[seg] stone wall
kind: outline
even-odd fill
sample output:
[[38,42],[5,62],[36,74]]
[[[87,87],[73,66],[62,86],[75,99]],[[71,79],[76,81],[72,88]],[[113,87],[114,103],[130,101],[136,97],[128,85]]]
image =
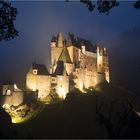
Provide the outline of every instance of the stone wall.
[[24,95],[23,91],[13,91],[11,95],[5,95],[1,96],[1,103],[2,107],[4,105],[12,106],[11,105],[17,106],[23,103],[24,99]]

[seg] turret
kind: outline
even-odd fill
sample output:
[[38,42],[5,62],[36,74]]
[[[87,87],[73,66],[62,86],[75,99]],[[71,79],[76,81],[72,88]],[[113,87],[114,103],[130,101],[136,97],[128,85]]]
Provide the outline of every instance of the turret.
[[66,46],[72,46],[71,34],[69,32],[68,35],[66,42]]
[[108,61],[108,57],[107,53],[106,48],[101,47],[97,47],[97,83],[103,82],[105,79],[108,83],[109,81],[109,68]]
[[104,73],[104,48],[97,47],[97,72],[100,73]]
[[56,47],[56,37],[54,36],[52,36],[52,39],[50,45],[52,47]]
[[57,38],[57,47],[63,47],[63,41],[62,34],[63,33],[59,32]]
[[53,73],[55,71],[57,62],[63,50],[63,44],[62,33],[58,33],[57,37],[53,36],[51,42],[51,71],[49,72]]
[[86,50],[84,45],[81,46],[82,49],[82,53],[85,53],[85,49]]

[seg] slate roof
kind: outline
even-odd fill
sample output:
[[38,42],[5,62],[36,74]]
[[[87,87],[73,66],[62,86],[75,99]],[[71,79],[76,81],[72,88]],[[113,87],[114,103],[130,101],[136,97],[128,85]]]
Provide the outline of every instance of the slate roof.
[[64,74],[68,75],[67,74],[66,70],[64,66],[64,62],[62,61],[58,61],[57,63],[57,67],[53,75],[53,76],[62,75],[66,75]]
[[42,64],[32,63],[32,69],[37,69],[38,70],[37,75],[49,75],[49,73],[45,65]]
[[69,53],[66,47],[64,47],[60,56],[58,60],[59,61],[63,61],[65,63],[72,63],[71,60],[70,55],[69,57]]
[[85,46],[87,51],[94,52],[96,52],[96,48],[95,45],[92,44],[91,41],[78,37],[75,38],[74,34],[69,33],[67,39],[67,43],[66,41],[67,46],[73,45],[74,46],[80,49],[81,49],[81,46],[84,45]]
[[78,37],[77,38],[77,45],[80,49],[82,45],[84,45],[86,49],[86,51],[95,52],[96,52],[96,47],[94,47],[92,43],[91,42],[91,41]]

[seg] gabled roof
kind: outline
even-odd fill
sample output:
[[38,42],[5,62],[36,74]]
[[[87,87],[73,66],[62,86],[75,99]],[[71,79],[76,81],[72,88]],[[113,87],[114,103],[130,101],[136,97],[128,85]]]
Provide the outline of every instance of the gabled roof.
[[61,75],[65,75],[66,74],[67,75],[66,69],[64,65],[64,62],[62,61],[58,61],[57,63],[57,67],[53,75],[54,76]]
[[42,64],[32,63],[32,69],[37,69],[38,71],[37,70],[37,75],[49,75],[49,73],[45,65]]
[[72,63],[70,58],[69,53],[66,47],[64,47],[60,56],[58,60],[59,61],[63,61],[65,63]]

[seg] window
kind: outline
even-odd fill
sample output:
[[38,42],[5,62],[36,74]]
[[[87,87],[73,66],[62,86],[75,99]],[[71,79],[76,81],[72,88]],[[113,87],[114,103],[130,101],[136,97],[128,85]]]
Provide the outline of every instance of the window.
[[55,80],[55,78],[52,78],[53,83]]
[[5,96],[6,95],[11,95],[11,90],[8,89],[7,88]]
[[37,69],[34,69],[33,72],[33,74],[37,74]]

